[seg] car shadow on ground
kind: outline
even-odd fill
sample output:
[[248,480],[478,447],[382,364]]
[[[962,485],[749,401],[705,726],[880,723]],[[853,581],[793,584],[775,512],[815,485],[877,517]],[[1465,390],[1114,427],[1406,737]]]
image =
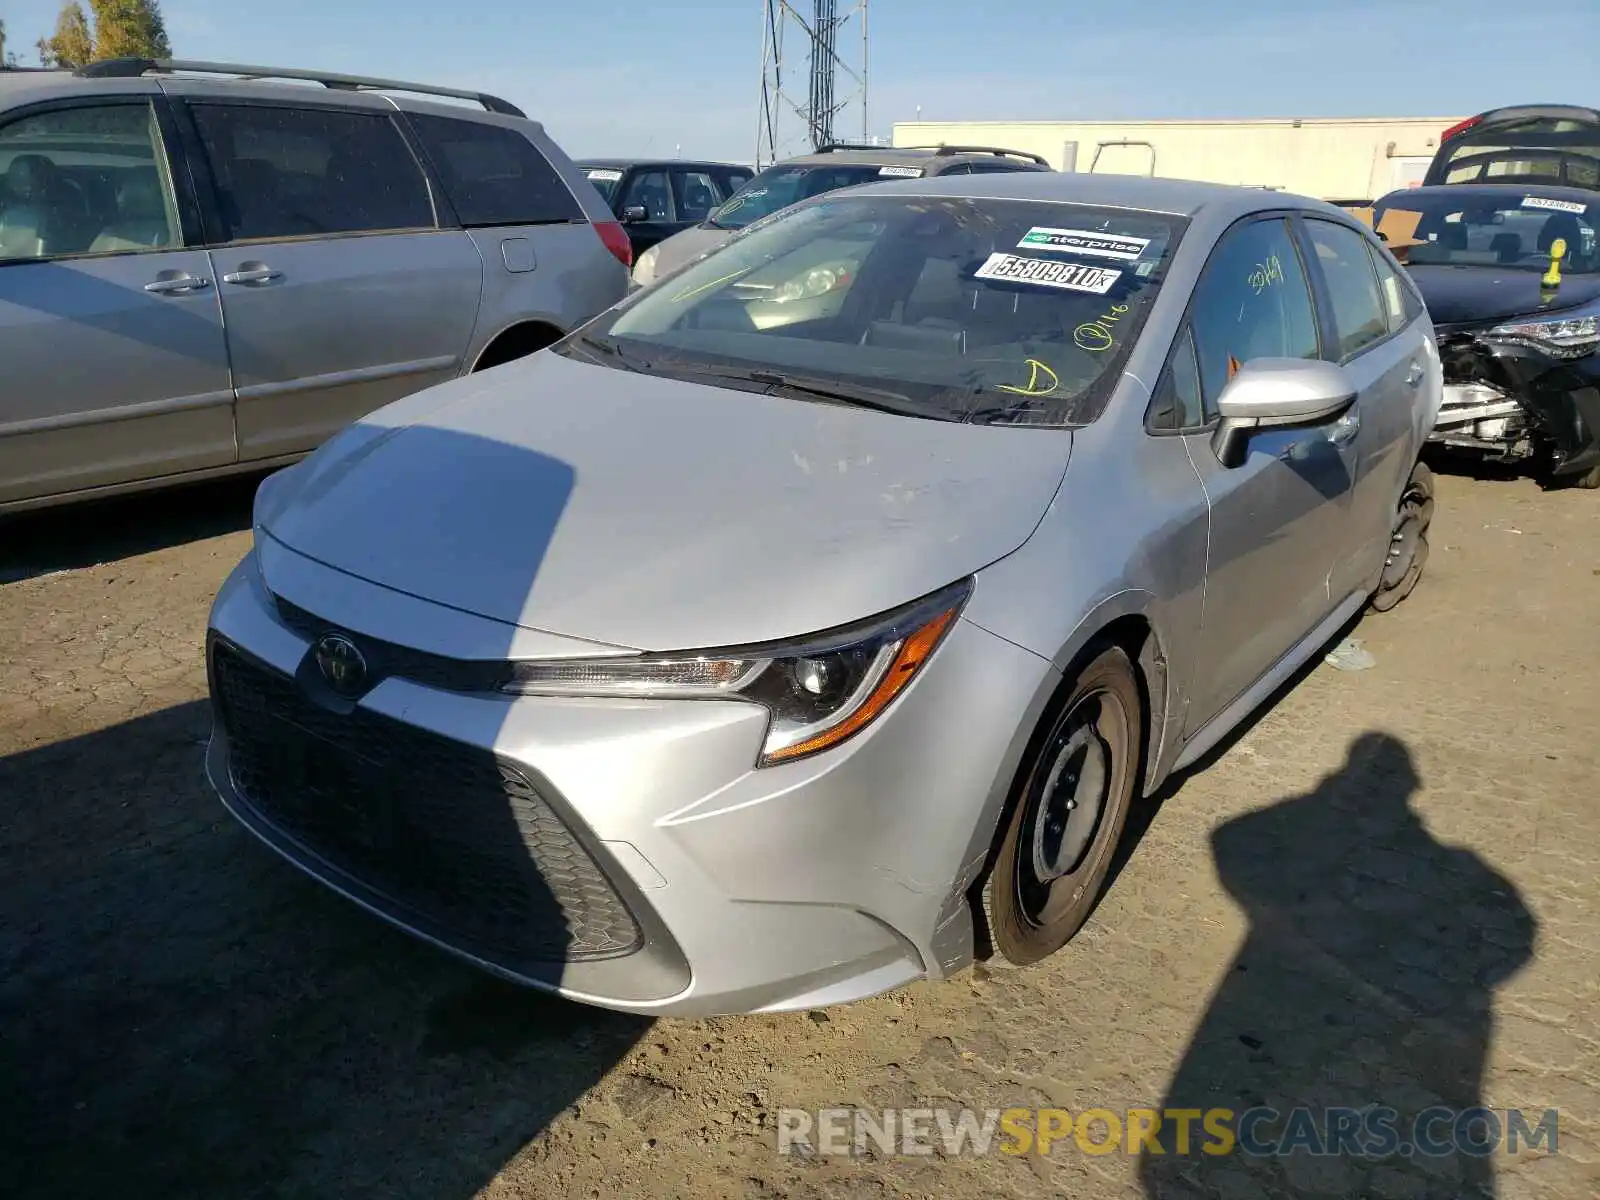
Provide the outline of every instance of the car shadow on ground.
[[544,1127],[608,1072],[650,1026],[646,1020],[586,1008],[501,983],[390,929],[280,862],[226,814],[202,779],[202,753],[211,723],[208,705],[196,701],[0,761],[0,1120],[9,1195],[209,1196],[318,1195],[471,1196]]
[[[1311,790],[1230,820],[1211,833],[1219,879],[1249,920],[1245,943],[1226,970],[1167,1090],[1156,1150],[1146,1143],[1139,1169],[1148,1195],[1154,1197],[1401,1194],[1458,1198],[1494,1195],[1493,1155],[1511,1123],[1501,1116],[1475,1117],[1493,1024],[1494,990],[1532,959],[1537,925],[1515,887],[1470,850],[1437,842],[1410,805],[1420,782],[1408,747],[1389,734],[1370,732],[1352,742],[1345,764]],[[1202,1113],[1226,1109],[1239,1146],[1224,1154],[1204,1129]],[[1183,1111],[1193,1113],[1189,1146],[1177,1142]]]
[[0,516],[0,585],[57,571],[79,569],[250,528],[253,496],[264,475],[254,473],[218,481],[174,487],[154,492]]

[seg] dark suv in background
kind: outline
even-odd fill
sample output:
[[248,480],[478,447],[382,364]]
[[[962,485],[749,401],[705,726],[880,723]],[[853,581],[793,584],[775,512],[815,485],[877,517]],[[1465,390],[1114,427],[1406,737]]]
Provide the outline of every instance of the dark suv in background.
[[635,258],[657,243],[703,220],[753,177],[752,168],[728,163],[676,159],[660,160],[594,158],[579,160],[577,165],[625,227]]
[[643,286],[718,247],[743,228],[797,202],[841,188],[891,179],[1052,170],[1047,161],[1038,155],[995,147],[957,146],[881,148],[834,145],[769,166],[703,220],[636,258],[633,280]]
[[1447,129],[1423,182],[1425,186],[1464,184],[1539,184],[1600,190],[1600,110],[1572,105],[1522,105],[1489,110]]

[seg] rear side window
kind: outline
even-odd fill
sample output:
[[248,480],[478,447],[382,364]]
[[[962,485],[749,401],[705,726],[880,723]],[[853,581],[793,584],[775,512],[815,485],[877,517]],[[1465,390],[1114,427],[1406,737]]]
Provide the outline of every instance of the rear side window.
[[1401,278],[1399,273],[1391,266],[1386,257],[1369,243],[1368,250],[1377,274],[1390,332],[1397,332],[1421,314],[1421,305],[1415,294]]
[[581,207],[555,169],[526,137],[516,130],[440,116],[409,113],[409,118],[440,178],[462,224],[468,227],[529,225],[586,220]]
[[436,227],[435,216],[425,177],[399,130],[386,114],[270,106],[197,103],[191,109],[217,186],[228,240],[270,239]]
[[1343,360],[1388,335],[1390,324],[1365,238],[1353,229],[1321,220],[1307,220],[1307,227],[1330,297],[1337,341],[1337,357]]

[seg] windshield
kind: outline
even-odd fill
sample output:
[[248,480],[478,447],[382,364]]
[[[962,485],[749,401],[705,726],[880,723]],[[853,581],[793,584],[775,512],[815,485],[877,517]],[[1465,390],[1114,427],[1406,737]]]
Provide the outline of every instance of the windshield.
[[727,386],[873,406],[933,419],[1049,425],[1082,425],[1098,416],[1157,294],[1185,221],[1180,217],[1112,208],[1001,200],[845,194],[806,204],[762,225],[599,319],[564,348],[624,369],[725,381]]
[[740,229],[800,201],[846,187],[893,178],[919,177],[922,173],[921,168],[855,165],[776,165],[758,174],[711,214],[707,223],[717,228]]
[[1596,241],[1600,218],[1600,194],[1591,202],[1542,195],[1536,190],[1506,188],[1503,194],[1486,196],[1475,190],[1467,195],[1450,195],[1448,187],[1432,193],[1403,193],[1378,202],[1374,224],[1381,226],[1385,212],[1416,214],[1419,218],[1414,236],[1421,242],[1408,250],[1407,265],[1489,266],[1535,271],[1547,271],[1555,241],[1565,241],[1562,270],[1582,275],[1600,271],[1600,241]]
[[624,172],[618,169],[601,167],[583,167],[584,172],[589,181],[598,191],[608,206],[612,204],[617,187],[623,177]]

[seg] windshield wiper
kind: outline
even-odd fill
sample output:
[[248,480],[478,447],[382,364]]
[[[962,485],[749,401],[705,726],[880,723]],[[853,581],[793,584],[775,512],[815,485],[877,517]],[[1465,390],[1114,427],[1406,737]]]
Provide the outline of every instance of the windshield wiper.
[[955,415],[913,399],[901,392],[856,383],[795,376],[772,370],[701,366],[675,363],[659,365],[659,369],[691,375],[764,385],[771,391],[797,393],[831,402],[926,419],[955,420]]

